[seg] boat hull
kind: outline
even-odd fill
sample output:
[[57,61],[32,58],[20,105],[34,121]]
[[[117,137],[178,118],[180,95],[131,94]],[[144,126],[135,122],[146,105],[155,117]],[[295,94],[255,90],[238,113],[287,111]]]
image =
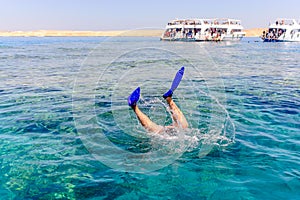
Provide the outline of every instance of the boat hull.
[[266,38],[261,40],[263,40],[263,42],[300,42],[300,40],[291,40],[277,39],[268,39]]
[[177,38],[165,37],[161,37],[160,40],[165,41],[173,41],[190,42],[196,42],[213,41],[239,41],[245,36],[243,35],[235,35],[230,34],[226,35],[222,35],[218,37],[215,37],[204,35],[196,37],[188,38]]
[[194,42],[197,40],[194,38],[160,38],[160,40],[165,41],[173,41],[188,42]]
[[263,39],[263,42],[286,42],[284,40],[272,39]]

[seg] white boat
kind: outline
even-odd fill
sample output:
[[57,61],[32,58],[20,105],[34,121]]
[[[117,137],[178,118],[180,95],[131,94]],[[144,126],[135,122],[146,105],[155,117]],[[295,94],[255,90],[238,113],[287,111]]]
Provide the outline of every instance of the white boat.
[[270,24],[270,25],[267,31],[264,31],[261,37],[261,39],[265,42],[300,42],[300,24],[295,19],[291,19],[279,18],[274,23]]
[[245,36],[245,32],[241,31],[244,29],[241,25],[241,21],[232,19],[222,18],[224,19],[178,19],[170,21],[166,26],[165,30],[161,37],[161,40],[176,41],[228,41],[228,40],[232,41],[241,39]]
[[204,20],[206,19],[177,19],[171,21],[167,24],[164,32],[161,37],[161,40],[176,41],[196,41],[196,36],[198,39],[199,40],[205,28],[209,28],[210,27],[208,23]]
[[217,40],[224,41],[239,41],[245,36],[245,32],[243,32],[243,27],[240,20],[224,18],[216,18],[218,19],[213,19],[211,23],[211,29],[213,33],[213,38],[217,38]]

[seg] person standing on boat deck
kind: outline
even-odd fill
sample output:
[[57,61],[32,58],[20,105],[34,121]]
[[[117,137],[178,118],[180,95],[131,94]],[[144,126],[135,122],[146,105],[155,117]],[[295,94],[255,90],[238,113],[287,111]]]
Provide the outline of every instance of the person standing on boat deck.
[[177,106],[173,100],[172,97],[173,93],[178,86],[183,76],[184,72],[184,67],[182,67],[177,73],[172,83],[171,87],[163,96],[163,97],[167,102],[170,108],[172,116],[173,121],[173,125],[168,126],[164,126],[158,125],[152,121],[151,122],[150,118],[141,111],[138,106],[137,103],[140,97],[140,87],[134,90],[128,98],[128,105],[132,108],[141,124],[146,130],[151,132],[158,133],[167,132],[171,132],[176,128],[181,128],[185,129],[188,128],[188,123],[185,117],[181,111]]
[[269,39],[273,39],[274,36],[273,31],[270,31],[269,35]]
[[266,36],[266,31],[263,31],[262,36],[261,35],[262,39],[264,39],[268,36]]

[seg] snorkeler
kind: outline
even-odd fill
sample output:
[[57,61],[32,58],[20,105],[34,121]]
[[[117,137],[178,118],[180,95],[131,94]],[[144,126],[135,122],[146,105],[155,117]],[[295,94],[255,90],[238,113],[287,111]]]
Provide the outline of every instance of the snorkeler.
[[182,129],[188,128],[188,123],[185,117],[181,111],[177,106],[173,100],[172,97],[173,93],[178,86],[183,76],[184,72],[184,67],[182,67],[176,74],[176,75],[172,83],[171,87],[163,96],[164,99],[166,99],[171,111],[173,121],[173,125],[168,126],[164,126],[158,125],[152,121],[151,121],[149,117],[142,112],[137,105],[137,101],[139,100],[140,94],[140,87],[139,87],[132,92],[132,93],[128,98],[128,105],[132,108],[141,124],[146,130],[152,132],[157,133],[168,132],[173,130],[176,128],[184,128]]

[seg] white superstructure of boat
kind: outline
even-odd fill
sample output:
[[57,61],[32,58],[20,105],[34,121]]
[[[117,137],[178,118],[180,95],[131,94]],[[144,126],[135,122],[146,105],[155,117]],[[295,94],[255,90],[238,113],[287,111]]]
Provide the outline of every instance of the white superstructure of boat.
[[241,21],[236,19],[220,18],[216,18],[211,21],[211,31],[213,34],[213,38],[214,38],[221,41],[239,41],[245,36],[245,32],[242,30],[244,29],[242,25],[241,26]]
[[171,21],[167,24],[164,32],[162,36],[161,35],[161,40],[176,41],[196,41],[196,37],[199,41],[205,30],[209,28],[210,26],[207,20],[203,19],[177,19]]
[[268,30],[263,32],[261,38],[264,42],[300,42],[300,24],[294,19],[278,18],[274,23],[270,24]]
[[239,20],[224,18],[221,19],[217,18],[215,19],[178,19],[170,21],[166,26],[165,30],[161,37],[161,40],[176,41],[233,41],[242,39],[245,35],[245,32],[243,32],[243,28],[241,25],[241,21]]

